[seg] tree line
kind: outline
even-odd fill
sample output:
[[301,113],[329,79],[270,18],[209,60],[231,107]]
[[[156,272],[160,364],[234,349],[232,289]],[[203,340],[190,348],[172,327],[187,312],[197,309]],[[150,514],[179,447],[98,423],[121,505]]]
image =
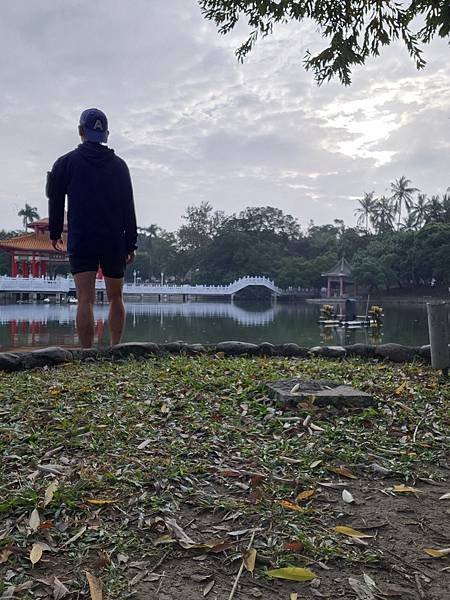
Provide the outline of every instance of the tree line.
[[[183,223],[176,231],[170,232],[155,224],[139,228],[137,257],[127,270],[127,279],[141,281],[183,283],[226,284],[244,275],[262,275],[271,278],[282,288],[295,287],[318,290],[324,285],[323,273],[331,269],[343,255],[351,263],[357,283],[369,289],[387,290],[425,285],[450,286],[450,194],[428,196],[413,186],[409,179],[401,177],[390,185],[390,195],[377,197],[374,192],[364,193],[355,208],[356,226],[347,226],[343,220],[334,220],[333,224],[317,225],[312,222],[302,227],[297,219],[275,207],[248,207],[236,214],[227,215],[222,211],[215,210],[209,202],[188,206],[182,218]],[[9,256],[0,252],[0,272],[8,274],[10,266]],[[18,233],[0,231],[0,239]],[[28,222],[22,212],[24,229]]]
[[183,217],[183,225],[175,232],[168,232],[155,225],[140,230],[138,254],[133,268],[143,280],[159,281],[162,273],[168,281],[213,284],[226,284],[243,275],[263,275],[271,278],[281,287],[298,287],[317,290],[324,285],[323,273],[330,269],[343,255],[352,265],[357,283],[370,289],[382,289],[409,288],[421,285],[450,285],[450,195],[434,195],[429,197],[413,186],[410,180],[403,176],[390,184],[390,196],[377,197],[374,192],[364,193],[355,210],[356,226],[347,226],[343,220],[334,220],[333,224],[316,225],[311,221],[305,228],[292,216],[275,207],[249,207],[237,214],[228,215],[215,209],[207,202],[188,207]]

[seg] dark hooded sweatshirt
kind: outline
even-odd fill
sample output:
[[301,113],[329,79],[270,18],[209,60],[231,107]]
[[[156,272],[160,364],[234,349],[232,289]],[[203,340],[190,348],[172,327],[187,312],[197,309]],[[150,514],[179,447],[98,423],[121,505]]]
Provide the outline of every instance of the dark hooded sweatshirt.
[[126,254],[136,249],[137,231],[131,180],[127,164],[110,149],[103,145],[91,142],[84,142],[74,150],[59,158],[47,176],[46,194],[49,200],[49,219],[50,239],[59,240],[63,232],[65,196],[68,196],[68,253],[79,256],[88,256],[114,252]]

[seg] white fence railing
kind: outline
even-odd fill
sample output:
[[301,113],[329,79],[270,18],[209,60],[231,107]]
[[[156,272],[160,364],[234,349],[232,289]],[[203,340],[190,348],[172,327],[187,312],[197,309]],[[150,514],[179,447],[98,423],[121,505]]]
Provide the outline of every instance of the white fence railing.
[[70,291],[70,279],[66,278],[49,279],[43,278],[23,278],[19,277],[15,278],[2,276],[4,277],[0,277],[0,292],[47,293],[66,293]]
[[[225,286],[189,285],[161,285],[133,284],[125,283],[123,293],[133,295],[158,295],[167,296],[171,295],[216,296],[230,296],[249,286],[260,286],[265,287],[275,294],[280,295],[283,291],[275,285],[273,281],[265,277],[257,277],[245,276]],[[35,293],[67,293],[75,290],[75,284],[73,278],[57,277],[56,279],[11,277],[0,276],[0,292]],[[105,290],[104,280],[96,280],[96,290]]]

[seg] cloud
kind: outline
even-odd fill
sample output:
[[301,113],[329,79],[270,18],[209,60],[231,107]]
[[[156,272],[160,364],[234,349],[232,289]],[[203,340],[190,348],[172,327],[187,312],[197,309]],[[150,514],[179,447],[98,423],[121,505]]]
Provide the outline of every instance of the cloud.
[[78,144],[76,129],[79,113],[88,106],[101,106],[110,116],[111,144],[131,167],[140,225],[155,223],[172,230],[178,227],[186,205],[206,200],[227,213],[240,211],[247,205],[273,205],[293,214],[305,225],[312,218],[319,224],[341,218],[354,223],[355,198],[372,189],[382,194],[392,180],[404,175],[429,194],[442,192],[449,186],[447,160],[450,129],[450,67],[445,59],[449,45],[436,41],[425,51],[430,63],[425,71],[417,72],[402,48],[395,46],[356,71],[350,89],[335,82],[318,87],[300,63],[307,47],[323,44],[311,25],[288,24],[277,28],[273,36],[260,41],[242,66],[235,59],[234,50],[247,35],[243,25],[230,36],[219,36],[212,23],[204,21],[195,0],[133,0],[133,4],[117,0],[68,0],[61,4],[51,0],[3,0],[0,27],[0,126],[2,130],[0,194],[1,227],[18,227],[17,211],[26,201],[46,215],[46,201],[43,191],[45,174],[56,158]]

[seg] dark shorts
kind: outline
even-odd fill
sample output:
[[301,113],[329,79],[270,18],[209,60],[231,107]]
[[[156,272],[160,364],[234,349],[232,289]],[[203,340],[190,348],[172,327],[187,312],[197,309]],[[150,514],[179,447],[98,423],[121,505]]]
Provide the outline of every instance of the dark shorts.
[[123,278],[124,276],[126,264],[126,255],[115,253],[109,253],[107,254],[98,254],[87,256],[82,256],[75,254],[70,254],[69,257],[71,272],[74,275],[79,273],[92,271],[97,272],[100,266],[104,276],[112,278]]

